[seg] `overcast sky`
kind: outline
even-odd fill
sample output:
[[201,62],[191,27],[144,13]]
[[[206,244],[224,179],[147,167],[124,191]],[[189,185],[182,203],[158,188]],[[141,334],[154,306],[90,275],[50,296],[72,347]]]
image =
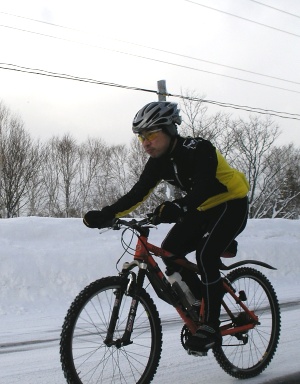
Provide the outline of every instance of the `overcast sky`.
[[[84,1],[71,0],[0,0],[1,67],[12,68],[19,66],[144,89],[157,90],[157,80],[166,79],[168,92],[175,95],[192,91],[208,100],[295,114],[296,120],[273,117],[283,132],[280,139],[283,144],[293,142],[300,147],[300,0],[197,0],[193,1],[179,0],[88,0]],[[46,139],[55,135],[70,133],[81,142],[90,137],[100,137],[109,143],[120,144],[129,142],[131,138],[131,123],[135,114],[144,104],[157,99],[157,94],[107,86],[0,69],[0,100],[24,121],[26,129],[36,138]],[[213,107],[209,105],[208,113],[214,113],[218,110],[231,114],[233,118],[248,118],[249,113],[234,109]],[[174,97],[168,97],[170,101],[181,101]],[[4,66],[3,63],[15,66]]]

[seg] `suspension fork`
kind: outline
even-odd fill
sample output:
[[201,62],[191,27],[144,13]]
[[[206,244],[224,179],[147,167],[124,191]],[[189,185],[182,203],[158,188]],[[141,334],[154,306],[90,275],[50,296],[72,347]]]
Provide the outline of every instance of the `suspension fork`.
[[115,298],[111,315],[108,328],[106,337],[104,341],[104,343],[108,346],[116,345],[118,341],[114,341],[113,338],[114,333],[117,322],[119,318],[119,313],[124,293],[123,285],[122,284],[121,288],[115,290]]
[[[124,333],[121,339],[122,343],[122,345],[127,345],[132,343],[132,341],[130,340],[132,333],[135,319],[139,302],[138,297],[143,285],[146,273],[147,265],[146,263],[140,263],[140,268],[137,277],[135,286],[133,288],[133,294],[126,325]],[[132,283],[131,281],[127,286],[128,292],[130,288],[131,290],[131,286],[128,285]]]
[[[141,263],[139,272],[137,278],[135,274],[130,271],[127,277],[128,281],[125,291],[124,292],[124,287],[122,287],[116,291],[115,296],[116,295],[113,308],[112,313],[109,324],[106,338],[104,342],[108,347],[114,345],[118,348],[128,345],[133,342],[130,340],[133,329],[134,322],[136,315],[139,302],[137,298],[140,291],[142,289],[145,277],[147,265],[145,263]],[[113,340],[113,337],[116,325],[119,318],[119,313],[122,301],[123,295],[129,295],[130,292],[132,292],[132,299],[123,336],[119,339]]]

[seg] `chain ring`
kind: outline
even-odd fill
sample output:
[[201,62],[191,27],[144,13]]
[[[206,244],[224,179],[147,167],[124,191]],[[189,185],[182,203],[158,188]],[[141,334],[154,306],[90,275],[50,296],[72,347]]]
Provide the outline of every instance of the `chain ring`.
[[186,346],[185,345],[187,340],[192,334],[186,325],[184,325],[181,331],[181,343],[184,349],[187,350]]

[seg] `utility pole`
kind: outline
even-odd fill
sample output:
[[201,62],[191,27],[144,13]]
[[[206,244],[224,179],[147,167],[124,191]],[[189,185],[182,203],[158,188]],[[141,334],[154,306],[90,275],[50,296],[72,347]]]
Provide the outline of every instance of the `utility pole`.
[[[157,80],[158,97],[158,101],[166,101],[167,91],[166,84],[166,80],[159,80],[158,82]],[[168,184],[165,181],[165,196],[166,200],[173,200],[174,198],[175,193],[174,188],[172,185]]]
[[166,87],[166,81],[164,80],[160,80],[157,82],[158,96],[158,101],[166,101],[167,90]]

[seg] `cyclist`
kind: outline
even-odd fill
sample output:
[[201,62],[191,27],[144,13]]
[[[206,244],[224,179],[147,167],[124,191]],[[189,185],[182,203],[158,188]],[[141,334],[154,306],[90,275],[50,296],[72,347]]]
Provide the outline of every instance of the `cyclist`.
[[[248,214],[248,205],[247,194],[250,186],[244,175],[230,166],[217,149],[208,141],[202,138],[181,137],[176,129],[182,120],[177,104],[172,102],[151,102],[138,111],[134,118],[132,127],[133,133],[138,135],[149,158],[139,179],[130,191],[113,204],[98,211],[94,210],[86,213],[83,220],[85,225],[91,228],[107,227],[113,218],[127,215],[146,199],[154,188],[163,180],[181,189],[184,193],[184,197],[171,201],[165,201],[154,210],[153,223],[175,223],[162,243],[162,247],[177,257],[183,257],[188,253],[196,250],[196,258],[201,277],[202,284],[195,274],[181,271],[183,278],[195,293],[195,287],[204,299],[205,305],[205,314],[204,323],[187,341],[186,346],[190,351],[203,352],[216,345],[220,345],[222,340],[219,330],[219,318],[223,293],[221,276],[219,270],[220,256],[227,250],[235,253],[235,238],[245,227]],[[167,274],[170,273],[171,262],[167,262]]]

